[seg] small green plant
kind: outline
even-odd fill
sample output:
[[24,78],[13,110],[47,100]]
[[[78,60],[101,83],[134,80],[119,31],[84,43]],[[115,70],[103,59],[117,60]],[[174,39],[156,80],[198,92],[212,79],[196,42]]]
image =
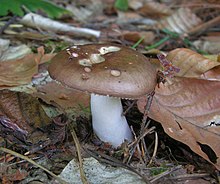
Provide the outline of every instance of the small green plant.
[[154,167],[156,168],[151,168],[150,171],[151,176],[155,176],[164,172],[168,169],[164,167]]
[[65,14],[69,14],[71,13],[67,10],[56,5],[51,3],[51,2],[44,0],[0,0],[0,16],[5,16],[11,13],[18,16],[23,16],[25,13],[25,9],[32,12],[37,12],[35,11],[40,10],[44,12],[51,18],[59,18]]
[[117,8],[119,10],[123,11],[127,11],[128,9],[128,0],[116,0],[114,5],[116,9]]
[[46,53],[53,51],[54,52],[60,52],[62,50],[67,49],[65,48],[69,47],[69,43],[63,41],[59,41],[50,40],[46,41],[44,43]]

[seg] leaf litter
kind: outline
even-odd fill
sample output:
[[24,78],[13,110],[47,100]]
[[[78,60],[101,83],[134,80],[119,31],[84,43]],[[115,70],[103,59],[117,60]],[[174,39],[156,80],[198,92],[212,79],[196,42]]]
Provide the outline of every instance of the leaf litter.
[[[204,8],[200,8],[199,1],[194,4],[190,2],[185,5],[180,2],[176,2],[172,5],[164,3],[150,3],[143,1],[129,1],[128,5],[129,9],[125,8],[120,11],[120,4],[116,6],[113,1],[105,2],[99,1],[96,7],[93,0],[86,2],[66,2],[61,5],[75,8],[78,18],[67,19],[61,24],[68,29],[59,31],[42,26],[37,22],[29,28],[26,27],[27,23],[19,27],[14,26],[13,18],[4,19],[11,23],[2,22],[5,26],[0,28],[3,36],[13,40],[12,44],[22,42],[17,35],[37,33],[46,37],[53,42],[65,41],[69,44],[82,44],[90,42],[112,41],[136,48],[141,52],[149,54],[149,48],[155,48],[160,49],[166,57],[179,72],[170,73],[172,69],[168,66],[159,66],[160,70],[169,73],[155,88],[155,92],[151,105],[148,110],[149,117],[161,123],[166,133],[171,137],[186,144],[196,153],[208,161],[219,170],[219,100],[218,96],[219,90],[219,63],[210,60],[191,50],[195,50],[205,49],[206,54],[219,54],[218,46],[211,50],[192,41],[200,40],[199,31],[204,30],[208,32],[207,36],[219,34],[209,30],[218,25],[218,15],[215,10],[215,0],[210,5],[209,14],[204,14]],[[89,124],[89,98],[87,94],[76,91],[72,91],[50,80],[47,71],[48,61],[55,55],[53,48],[49,53],[39,46],[46,45],[46,39],[36,39],[31,43],[31,36],[28,36],[29,44],[39,49],[37,54],[30,54],[18,59],[10,61],[1,61],[1,87],[31,93],[31,96],[24,93],[5,90],[1,91],[1,136],[8,141],[13,148],[22,153],[28,152],[30,157],[38,155],[53,158],[61,152],[63,157],[71,152],[72,156],[68,161],[76,158],[74,145],[80,144],[82,157],[78,158],[82,164],[90,155],[85,150],[89,149],[98,154],[97,160],[115,166],[118,161],[114,159],[123,160],[116,167],[125,167],[133,172],[135,168],[138,173],[144,173],[148,178],[145,182],[169,183],[169,180],[181,183],[184,179],[189,176],[191,183],[194,179],[202,183],[206,180],[196,178],[205,178],[211,181],[209,175],[198,174],[198,164],[190,160],[182,166],[180,161],[170,159],[173,150],[167,155],[163,153],[163,160],[160,156],[160,149],[163,145],[158,128],[154,126],[154,120],[144,126],[139,125],[143,116],[138,112],[135,103],[124,102],[125,108],[129,109],[126,114],[133,128],[136,144],[130,145],[125,143],[121,148],[114,150],[107,144],[102,144],[89,134],[92,126],[86,126],[81,130],[78,124]],[[70,120],[75,124],[78,137],[84,137],[77,143],[73,143],[73,139],[69,133],[69,128],[65,128]],[[91,36],[84,36],[83,29],[77,29],[80,34],[69,33],[69,24],[73,27],[94,31],[99,34]],[[138,100],[138,107],[143,113],[146,103],[146,96]],[[46,115],[41,106],[46,110],[57,108],[52,113],[53,118]],[[9,182],[6,177],[7,172],[3,170],[2,181]],[[188,164],[192,166],[191,174],[186,173]],[[98,162],[88,167],[104,167]],[[41,16],[41,20],[48,20],[40,11],[37,16]],[[59,174],[64,166],[60,169],[50,168]],[[20,164],[16,169],[19,174],[19,166],[25,169],[25,164]],[[22,182],[25,173],[16,179]],[[95,177],[89,177],[89,181],[96,181]],[[191,49],[175,49],[178,47],[187,47]],[[181,175],[179,180],[171,175]],[[89,157],[87,165],[93,163]],[[62,21],[49,20],[58,24]],[[76,183],[80,183],[79,181],[83,177],[78,177]],[[114,176],[111,183],[117,183]],[[68,110],[75,111],[70,116]],[[92,176],[91,172],[87,173],[85,165],[85,173]],[[215,43],[209,38],[209,44]],[[6,162],[13,163],[13,158]],[[209,164],[209,171],[214,172]],[[80,18],[83,11],[86,15]],[[159,140],[155,141],[158,133]],[[158,174],[152,176],[153,171]],[[171,30],[166,32],[163,28]],[[195,4],[198,8],[192,8]],[[45,182],[41,177],[40,181]],[[190,26],[185,23],[190,22]],[[43,114],[39,117],[39,112]],[[188,153],[193,155],[192,151]],[[62,158],[58,162],[62,162]]]

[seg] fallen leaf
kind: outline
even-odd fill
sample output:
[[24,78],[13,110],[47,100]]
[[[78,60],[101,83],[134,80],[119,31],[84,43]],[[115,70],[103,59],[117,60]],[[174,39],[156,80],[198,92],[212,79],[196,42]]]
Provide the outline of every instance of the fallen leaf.
[[67,88],[60,84],[54,81],[51,82],[46,84],[47,85],[40,86],[38,87],[38,91],[35,95],[39,98],[40,98],[44,101],[49,104],[51,104],[63,109],[74,108],[75,113],[80,113],[80,111],[82,111],[87,108],[89,108],[90,102],[90,96],[88,93],[82,92],[81,91],[68,88]]
[[220,66],[216,66],[218,67],[214,67],[213,69],[209,70],[203,74],[201,76],[202,79],[211,80],[216,81],[220,81]]
[[11,46],[7,45],[7,42],[9,40],[5,40],[1,39],[1,43],[2,41],[6,43],[6,45],[3,46],[6,48],[0,48],[0,59],[1,63],[3,61],[19,59],[23,57],[28,54],[32,53],[31,49],[27,46],[28,45],[23,44],[16,46]]
[[[156,88],[155,93],[154,99],[150,108],[149,117],[161,123],[166,133],[175,139],[184,143],[190,147],[193,151],[201,156],[213,164],[219,169],[220,169],[220,97],[220,82],[203,80],[199,79],[176,78],[174,82],[170,85],[160,83],[159,87]],[[146,104],[146,97],[142,97],[138,102],[138,107],[142,113]],[[203,150],[205,144],[207,146],[215,153],[215,156],[209,154]]]
[[10,181],[20,181],[24,179],[28,176],[28,172],[24,170],[17,169],[15,173],[11,173],[11,175],[8,175],[8,178],[10,178]]
[[32,78],[33,75],[37,73],[38,69],[38,66],[35,60],[34,54],[29,54],[20,59],[12,60],[8,61],[0,62],[0,86],[13,86],[26,84],[30,82]]
[[28,176],[28,172],[24,170],[18,169],[14,169],[10,164],[2,163],[1,166],[0,175],[2,182],[2,184],[12,184],[16,181],[20,181],[24,179],[24,178]]
[[172,11],[169,7],[164,4],[156,2],[145,2],[143,6],[139,9],[141,15],[146,16],[144,17],[156,18],[160,18],[165,17],[169,15],[171,15]]
[[194,13],[188,8],[179,8],[176,12],[171,15],[170,16],[160,20],[155,26],[159,29],[164,29],[164,28],[177,33],[187,33],[191,31],[194,27],[200,25],[202,22],[202,20]]
[[45,54],[45,51],[43,46],[37,48],[38,53],[36,54],[35,55],[35,60],[38,64],[42,64],[52,59],[56,54],[56,53]]
[[[172,63],[176,67],[180,68],[180,72],[175,74],[176,76],[171,79],[169,79],[171,82],[160,83],[155,89],[155,94],[150,108],[149,117],[161,123],[166,133],[175,139],[186,144],[196,153],[214,165],[218,169],[220,169],[220,101],[219,63],[209,60],[198,54],[188,49],[177,49],[170,52],[167,57]],[[146,97],[143,97],[138,100],[138,107],[141,112],[143,112],[146,104]],[[219,78],[213,78],[218,76]]]
[[47,54],[45,54],[44,47],[40,47],[37,49],[39,53],[33,54],[33,53],[25,55],[25,56],[19,59],[16,59],[4,61],[0,61],[0,87],[13,86],[23,85],[28,83],[31,82],[33,76],[38,73],[38,65],[44,63],[48,61],[53,57],[55,56],[55,53]]
[[171,61],[173,65],[180,69],[180,72],[176,73],[176,76],[182,77],[195,78],[201,78],[201,74],[202,76],[204,73],[217,66],[220,66],[220,63],[218,62],[213,61],[193,51],[189,49],[183,48],[178,48],[169,52],[166,58],[167,58],[167,60]]
[[0,113],[1,119],[0,121],[3,127],[5,127],[13,131],[13,133],[17,136],[21,136],[19,137],[22,141],[22,137],[29,136],[35,129],[44,127],[50,123],[50,120],[46,115],[42,108],[41,108],[39,103],[37,99],[28,94],[19,92],[15,92],[7,90],[1,90],[0,93]]
[[204,51],[211,54],[216,54],[220,52],[220,37],[218,36],[211,36],[213,37],[209,36],[211,37],[203,37],[200,39],[193,42],[193,44],[196,48]]
[[126,40],[128,41],[135,42],[140,41],[138,40],[143,39],[143,41],[141,41],[145,44],[152,44],[153,40],[154,42],[155,37],[154,33],[150,31],[141,32],[129,31],[125,31],[124,33],[123,31],[121,37]]
[[[58,138],[64,138],[58,136],[58,134],[62,135],[62,129],[65,125],[64,119],[61,116],[54,119],[54,121],[47,116],[38,100],[34,97],[28,94],[20,92],[15,92],[7,90],[1,90],[0,93],[0,136],[3,137],[19,146],[26,148],[30,148],[30,151],[39,150],[50,144],[53,144],[59,141]],[[59,125],[60,131],[58,130],[56,125]]]

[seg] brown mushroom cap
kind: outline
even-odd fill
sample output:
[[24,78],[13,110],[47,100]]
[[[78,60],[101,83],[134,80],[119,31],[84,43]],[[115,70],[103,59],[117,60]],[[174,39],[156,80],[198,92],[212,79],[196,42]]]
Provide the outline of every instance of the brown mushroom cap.
[[53,58],[49,68],[49,73],[52,78],[71,88],[77,89],[79,90],[102,95],[106,95],[123,98],[130,98],[134,99],[149,93],[154,90],[156,83],[156,71],[145,56],[130,48],[115,44],[91,44],[78,46],[74,46],[59,53]]

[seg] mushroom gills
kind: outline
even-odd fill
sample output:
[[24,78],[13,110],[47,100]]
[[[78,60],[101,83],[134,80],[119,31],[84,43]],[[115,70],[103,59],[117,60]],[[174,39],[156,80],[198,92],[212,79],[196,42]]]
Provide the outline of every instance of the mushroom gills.
[[120,98],[109,97],[107,96],[103,96],[91,94],[91,103],[92,123],[94,132],[102,141],[107,142],[116,147],[120,146],[125,140],[130,141],[128,142],[132,141],[132,137],[133,137],[130,129],[127,123],[127,121],[124,115],[122,115],[123,110]]

